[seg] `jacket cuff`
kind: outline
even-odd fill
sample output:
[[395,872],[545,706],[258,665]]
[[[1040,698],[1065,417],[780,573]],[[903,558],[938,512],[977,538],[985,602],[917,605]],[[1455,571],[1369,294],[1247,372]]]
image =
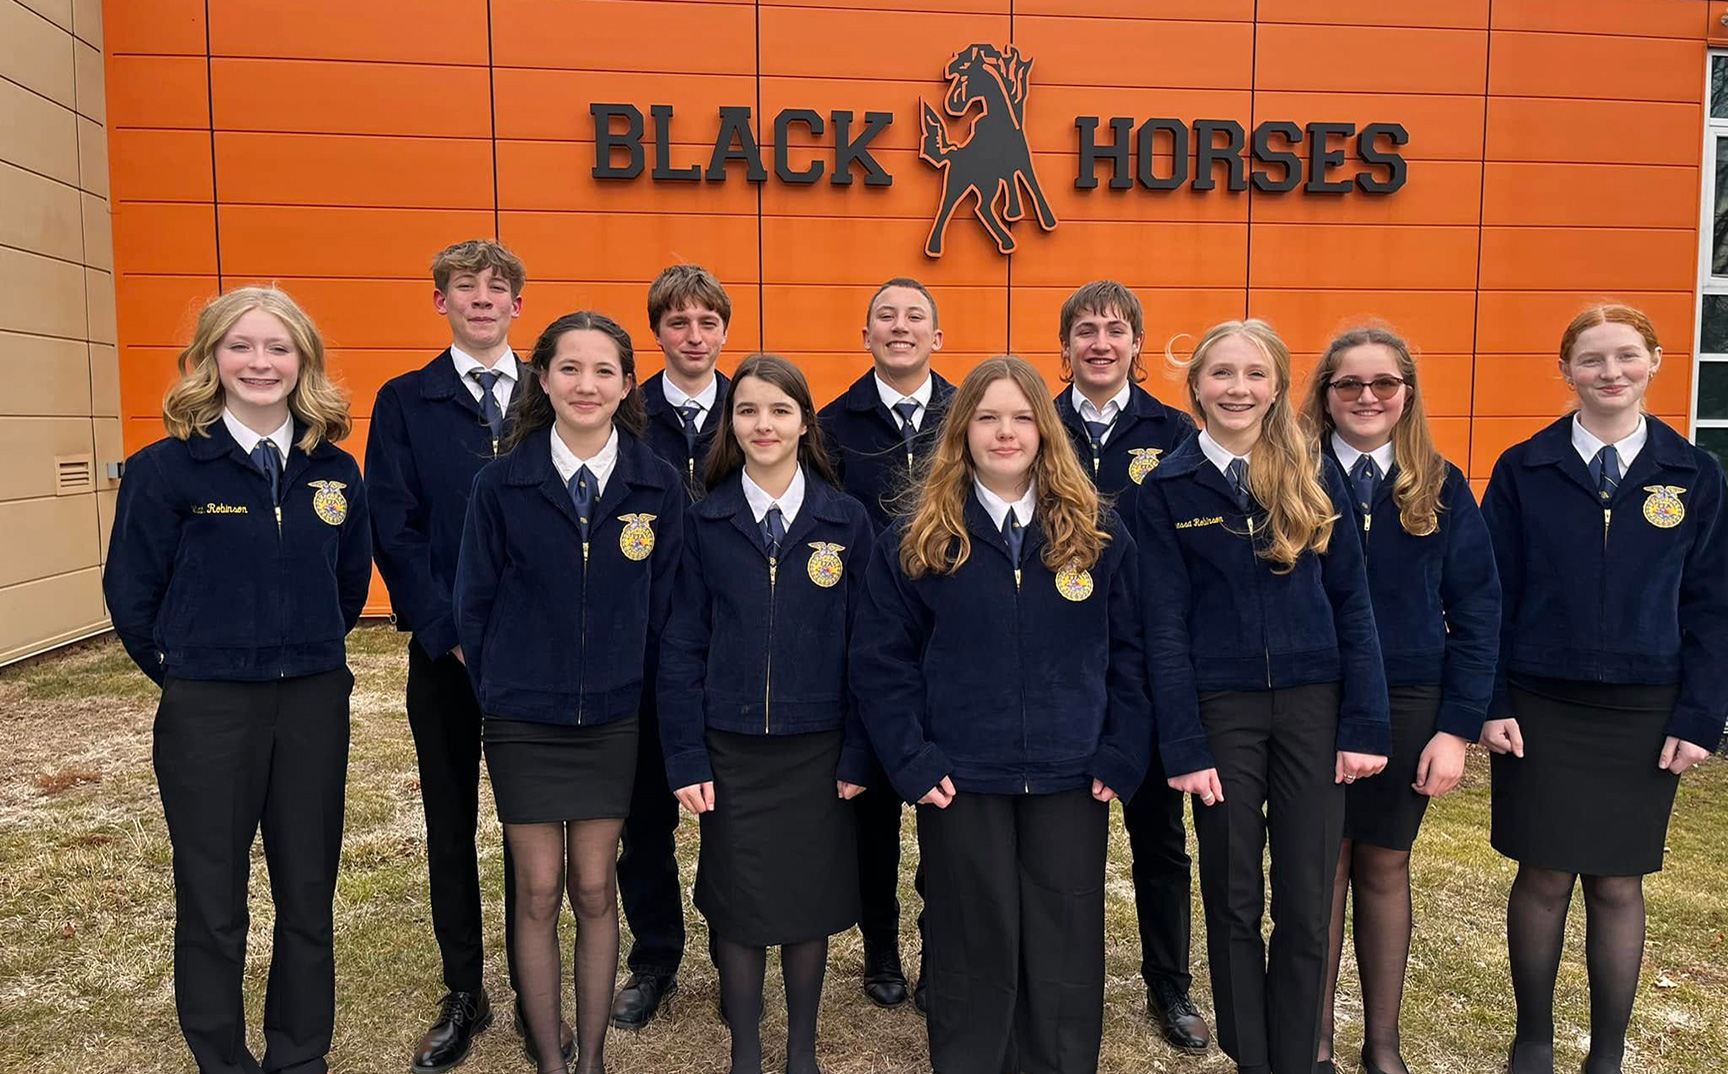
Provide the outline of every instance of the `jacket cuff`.
[[1676,708],[1665,728],[1665,734],[1690,742],[1714,753],[1722,741],[1725,726],[1721,717],[1693,709]]
[[1102,744],[1093,757],[1090,766],[1090,773],[1125,802],[1133,796],[1139,788],[1146,775],[1144,766],[1136,763],[1112,746]]
[[705,748],[698,747],[675,754],[666,755],[665,762],[669,789],[675,792],[684,787],[712,781],[713,775],[709,756]]
[[414,632],[413,639],[426,655],[434,660],[441,658],[455,648],[460,642],[453,616],[447,614],[440,616]]
[[859,786],[870,787],[875,771],[874,758],[868,747],[843,746],[836,771],[836,779]]
[[1436,717],[1435,731],[1453,734],[1471,743],[1479,740],[1485,718],[1482,712],[1472,707],[1443,700]]
[[921,798],[940,783],[941,779],[952,774],[952,764],[938,747],[927,743],[907,764],[890,774],[893,787],[907,803],[914,804]]
[[1377,720],[1341,720],[1336,735],[1336,749],[1342,751],[1389,757],[1391,750],[1391,736],[1389,723]]
[[1202,735],[1181,739],[1160,741],[1158,749],[1163,763],[1164,774],[1168,779],[1216,767],[1208,739]]

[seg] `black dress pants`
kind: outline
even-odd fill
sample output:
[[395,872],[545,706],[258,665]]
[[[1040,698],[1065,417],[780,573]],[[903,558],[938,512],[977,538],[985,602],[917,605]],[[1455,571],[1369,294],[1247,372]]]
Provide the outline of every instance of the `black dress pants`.
[[[440,951],[445,987],[453,991],[478,991],[483,985],[484,944],[479,872],[476,846],[483,719],[465,666],[449,653],[430,659],[417,643],[410,642],[406,696],[407,716],[415,744],[426,827],[429,886],[434,932]],[[503,860],[506,953],[511,987],[516,988],[514,932],[514,871],[506,839]]]
[[931,1061],[936,1074],[1090,1074],[1097,1069],[1102,1033],[1104,977],[1104,880],[1109,808],[1091,797],[1089,788],[1047,795],[958,794],[947,808],[917,806],[918,833],[926,880],[928,1023]]
[[[1340,685],[1331,683],[1261,691],[1203,693],[1199,706],[1224,793],[1224,802],[1210,806],[1193,802],[1211,978],[1220,1047],[1245,1071],[1310,1074],[1314,1066],[1326,974],[1333,879],[1342,839],[1344,787],[1334,782]],[[1265,906],[1263,860],[1269,835],[1272,925],[1269,951],[1262,939],[1261,922]]]
[[1191,927],[1191,859],[1187,851],[1184,818],[1185,795],[1167,786],[1160,757],[1154,752],[1146,780],[1132,799],[1123,804],[1124,822],[1130,842],[1135,903],[1142,954],[1141,973],[1148,988],[1160,979],[1185,994],[1191,986],[1190,959]]
[[901,822],[903,801],[890,785],[884,773],[853,801],[857,822],[857,849],[860,890],[860,931],[867,945],[887,947],[898,943],[901,907],[898,896],[901,855]]
[[[325,1074],[335,1015],[333,904],[343,826],[352,674],[343,667],[321,674],[263,682],[166,680],[154,725],[153,758],[172,848],[175,893],[174,980],[178,1020],[201,1074]],[[248,894],[251,846],[261,827],[275,917],[264,1014],[265,1055],[261,1066],[248,1049],[242,991],[249,917]]]
[[622,852],[617,864],[617,879],[623,911],[633,939],[627,960],[631,973],[673,976],[681,964],[686,938],[681,885],[675,847],[675,834],[679,821],[679,806],[668,784],[654,700],[650,694],[642,705],[635,777],[629,809],[622,833]]

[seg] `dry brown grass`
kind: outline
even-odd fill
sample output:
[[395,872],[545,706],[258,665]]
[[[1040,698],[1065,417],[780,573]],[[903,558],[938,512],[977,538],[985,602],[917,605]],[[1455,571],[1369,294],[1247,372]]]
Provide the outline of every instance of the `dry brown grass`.
[[[170,972],[172,916],[169,852],[149,759],[154,689],[111,642],[84,645],[0,675],[0,1070],[48,1074],[191,1069],[174,1020]],[[357,675],[346,835],[336,908],[340,1007],[333,1062],[342,1074],[399,1074],[441,991],[425,890],[422,823],[411,743],[402,710],[403,638],[374,626],[356,633],[350,646]],[[1417,855],[1417,921],[1404,1026],[1408,1061],[1429,1074],[1498,1071],[1513,1024],[1501,921],[1511,869],[1487,845],[1486,765],[1477,757],[1465,788],[1432,808]],[[1649,881],[1650,940],[1626,1070],[1663,1074],[1721,1069],[1728,1058],[1728,951],[1728,766],[1717,760],[1683,781],[1670,838],[1669,868]],[[1111,837],[1104,1072],[1222,1074],[1232,1067],[1216,1050],[1197,1060],[1166,1049],[1145,1022],[1125,839],[1118,824]],[[855,931],[835,940],[821,1022],[823,1060],[828,1074],[882,1074],[927,1071],[922,1021],[908,1008],[881,1013],[856,988],[862,957]],[[713,1074],[725,1070],[726,1037],[713,1012],[717,993],[700,917],[692,911],[688,961],[670,1014],[640,1035],[614,1034],[607,1050],[614,1071]],[[1559,993],[1560,1070],[1574,1069],[1588,1040],[1579,904],[1575,906]],[[502,996],[499,826],[488,816],[482,836],[494,997]],[[465,1073],[516,1074],[528,1070],[506,1017],[480,1039]],[[255,897],[246,993],[255,1043],[270,942],[269,899]],[[1347,954],[1339,1013],[1341,1069],[1354,1064],[1361,1010]],[[783,1035],[784,1011],[771,982],[765,1040]],[[1196,1001],[1209,1008],[1196,908]],[[679,834],[689,885],[695,826],[689,820]],[[255,854],[253,891],[267,892],[261,853]],[[906,936],[913,935],[908,862]],[[917,853],[907,824],[908,858]]]

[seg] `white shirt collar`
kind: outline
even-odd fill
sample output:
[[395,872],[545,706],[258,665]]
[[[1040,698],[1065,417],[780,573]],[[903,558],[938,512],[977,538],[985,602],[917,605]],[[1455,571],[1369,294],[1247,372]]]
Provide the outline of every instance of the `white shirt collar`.
[[280,461],[285,465],[291,448],[293,432],[293,419],[291,414],[280,427],[264,437],[248,428],[224,406],[222,414],[223,423],[243,452],[249,455],[263,438],[274,442],[280,453]]
[[893,408],[898,403],[910,400],[919,404],[918,409],[914,412],[912,420],[914,429],[921,430],[923,420],[928,411],[929,403],[933,394],[933,377],[928,374],[919,388],[907,395],[902,395],[883,380],[879,374],[872,372],[873,379],[883,405],[899,419]]
[[662,375],[662,388],[668,403],[675,408],[683,405],[687,402],[693,401],[703,408],[704,415],[712,409],[717,397],[718,377],[711,372],[707,386],[694,395],[690,395],[674,384],[670,378]]
[[616,464],[619,447],[619,433],[614,425],[604,447],[591,459],[581,460],[572,453],[553,427],[550,437],[552,461],[562,481],[567,485],[581,466],[586,465],[596,482],[596,496],[602,495]]
[[743,492],[756,522],[761,523],[771,507],[777,506],[781,509],[783,523],[788,529],[801,508],[806,493],[806,480],[799,466],[785,492],[777,497],[771,496],[750,477],[747,471],[741,471]]
[[[1344,470],[1348,474],[1363,454],[1345,441],[1338,432],[1334,431],[1331,436],[1331,444]],[[1382,479],[1388,474],[1394,461],[1394,448],[1390,440],[1385,444],[1368,453],[1373,460]]]
[[1076,386],[1071,387],[1071,402],[1079,416],[1085,421],[1113,423],[1127,407],[1131,393],[1131,382],[1125,381],[1121,389],[1110,399],[1106,402],[1101,410]]
[[[481,385],[472,374],[475,370],[485,371],[489,368],[452,343],[449,349],[458,378],[472,398],[479,400]],[[501,406],[507,408],[518,374],[517,360],[512,351],[508,350],[489,370],[501,374],[492,389]]]
[[1024,529],[1032,519],[1036,501],[1036,488],[1035,481],[1029,481],[1026,493],[1017,501],[1010,503],[1002,499],[988,489],[975,476],[974,481],[975,496],[989,514],[995,528],[1000,531],[1003,526],[1009,509],[1013,509],[1017,520]]
[[[1201,430],[1198,436],[1198,441],[1203,452],[1208,460],[1212,462],[1220,472],[1228,476],[1228,467],[1232,460],[1237,458],[1211,438],[1207,431]],[[1251,453],[1240,457],[1246,463],[1251,457]]]
[[[1626,472],[1648,439],[1648,423],[1644,416],[1640,414],[1637,426],[1631,434],[1614,444],[1622,474]],[[1572,444],[1588,467],[1598,452],[1607,445],[1584,427],[1578,415],[1574,414],[1572,425]]]

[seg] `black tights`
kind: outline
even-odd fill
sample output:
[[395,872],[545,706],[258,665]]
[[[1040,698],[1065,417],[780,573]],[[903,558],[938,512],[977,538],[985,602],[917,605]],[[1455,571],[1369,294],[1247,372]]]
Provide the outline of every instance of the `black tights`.
[[539,1059],[539,1074],[561,1074],[567,1070],[561,1052],[561,1013],[562,977],[558,922],[566,888],[577,919],[575,971],[577,1061],[574,1074],[604,1074],[604,1044],[618,963],[619,933],[615,872],[622,821],[618,819],[504,825],[515,866],[517,905],[515,936],[520,997]]
[[1343,841],[1335,881],[1330,932],[1330,963],[1322,1008],[1319,1059],[1333,1057],[1335,1027],[1333,1009],[1341,958],[1347,895],[1354,893],[1354,943],[1363,999],[1365,1026],[1363,1049],[1364,1066],[1388,1074],[1409,1074],[1401,1058],[1399,1020],[1412,927],[1410,887],[1410,853],[1347,840]]
[[[731,1074],[762,1074],[760,1023],[767,948],[714,938],[713,947],[721,987],[723,1012],[731,1034]],[[782,976],[786,992],[788,1021],[787,1074],[820,1074],[816,1059],[816,1022],[827,957],[827,937],[781,947]]]
[[[1507,936],[1517,1012],[1515,1059],[1511,1074],[1551,1074],[1553,1067],[1553,998],[1575,874],[1520,865],[1508,903]],[[1591,1044],[1584,1074],[1620,1074],[1626,1034],[1637,989],[1645,938],[1645,911],[1641,876],[1585,876],[1581,877],[1586,911],[1586,962],[1590,994]]]

